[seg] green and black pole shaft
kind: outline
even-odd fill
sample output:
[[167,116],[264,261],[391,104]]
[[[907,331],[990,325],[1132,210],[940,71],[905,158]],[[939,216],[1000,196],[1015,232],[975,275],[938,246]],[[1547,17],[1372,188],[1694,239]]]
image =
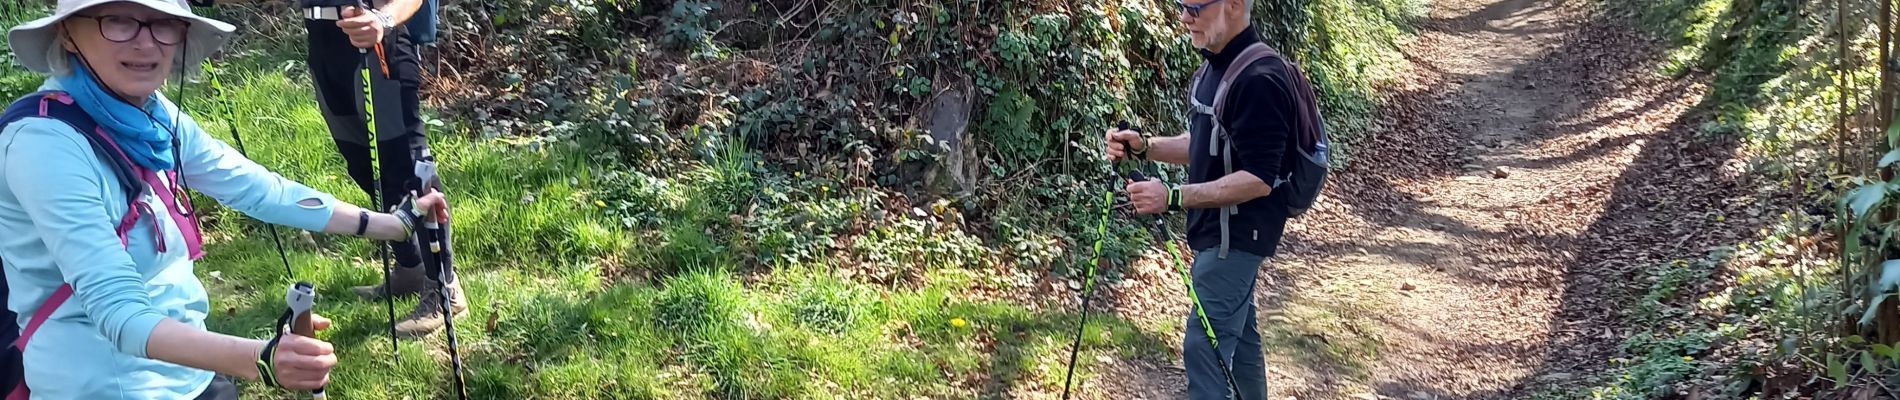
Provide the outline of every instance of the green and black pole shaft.
[[1081,296],[1081,307],[1080,318],[1071,348],[1071,356],[1068,364],[1062,399],[1068,399],[1083,335],[1088,321],[1089,305],[1092,295],[1096,267],[1101,259],[1102,242],[1106,237],[1105,226],[1112,212],[1114,201],[1114,189],[1105,190],[1105,201],[1101,218],[1098,224],[1098,236],[1093,247],[1093,257],[1089,260],[1085,273],[1084,287]]
[[[443,318],[453,375],[453,381],[458,399],[468,399],[463,374],[463,365],[459,355],[457,338],[453,321],[452,300],[446,285],[454,273],[450,224],[446,222],[439,222],[434,213],[447,210],[418,209],[423,218],[415,229],[415,243],[423,247],[421,254],[428,274],[434,277],[436,284],[436,294],[440,300],[440,311]],[[411,149],[416,163],[415,172],[418,184],[417,198],[440,191],[442,187],[433,156],[429,152],[425,139],[416,138]]]
[[[373,168],[378,176],[371,184],[372,200],[378,208],[384,205],[389,194],[384,192],[380,180],[390,178],[380,176],[382,169],[380,165],[383,161],[380,156],[382,145],[376,127],[372,86],[373,82],[370,67],[371,62],[382,63],[380,41],[375,47],[377,51],[373,59],[369,49],[358,48],[359,53],[362,57],[360,72],[364,102],[363,110],[368,142],[376,147],[369,152],[377,165]],[[394,295],[389,291],[393,282],[393,269],[390,252],[394,242],[384,242],[379,245],[378,254],[382,264],[384,275],[384,295],[387,312],[392,363],[399,359],[399,351],[396,327],[396,314],[394,304]],[[359,10],[368,10],[369,6],[366,2],[358,1]],[[384,67],[385,77],[389,78],[386,67]]]
[[[1229,367],[1221,354],[1216,335],[1195,289],[1192,276],[1175,242],[1166,218],[1156,214],[1150,222],[1151,230],[1157,241],[1163,242],[1164,246],[1172,259],[1174,267],[1180,275],[1186,289],[1194,315],[1202,325],[1204,335],[1214,352],[1214,359],[1230,391],[1231,398],[1242,400],[1238,386]],[[1138,182],[1151,180],[1138,169],[1130,171],[1125,178],[1131,181]],[[1125,121],[1118,123],[1118,127],[1125,130],[1130,128]],[[1152,160],[1140,164],[1152,168],[1156,168]],[[1158,177],[1159,173],[1153,174]]]

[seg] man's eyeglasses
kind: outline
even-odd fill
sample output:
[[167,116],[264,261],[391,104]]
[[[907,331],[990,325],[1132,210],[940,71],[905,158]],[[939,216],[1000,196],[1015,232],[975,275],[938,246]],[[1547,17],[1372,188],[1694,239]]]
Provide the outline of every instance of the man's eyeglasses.
[[1207,3],[1196,5],[1189,5],[1177,0],[1176,3],[1182,12],[1192,17],[1199,18],[1203,9],[1219,3],[1225,0],[1214,0]]
[[189,21],[177,18],[166,18],[149,21],[142,20],[130,17],[110,15],[75,15],[74,17],[91,19],[96,21],[100,34],[109,41],[117,43],[123,43],[131,41],[143,30],[149,30],[151,37],[161,45],[176,45],[183,41],[191,25]]

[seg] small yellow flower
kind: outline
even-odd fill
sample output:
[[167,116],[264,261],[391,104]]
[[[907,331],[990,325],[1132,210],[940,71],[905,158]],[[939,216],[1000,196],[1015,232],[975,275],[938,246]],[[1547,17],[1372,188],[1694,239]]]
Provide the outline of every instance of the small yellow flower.
[[593,203],[598,207],[603,208],[607,207],[603,200],[597,200]]
[[954,318],[949,321],[951,325],[956,328],[963,328],[968,325],[967,321],[961,318]]

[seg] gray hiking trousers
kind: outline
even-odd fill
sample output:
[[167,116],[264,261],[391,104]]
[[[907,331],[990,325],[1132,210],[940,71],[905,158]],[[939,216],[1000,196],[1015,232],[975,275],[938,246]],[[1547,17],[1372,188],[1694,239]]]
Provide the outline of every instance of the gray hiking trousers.
[[1218,341],[1218,354],[1208,340],[1200,319],[1190,308],[1183,339],[1183,355],[1189,400],[1229,399],[1229,387],[1214,357],[1219,357],[1228,366],[1244,400],[1262,400],[1266,398],[1265,368],[1261,342],[1256,323],[1256,308],[1253,295],[1256,278],[1265,261],[1264,257],[1237,250],[1230,250],[1227,259],[1218,258],[1217,249],[1197,251],[1191,271],[1194,287]]

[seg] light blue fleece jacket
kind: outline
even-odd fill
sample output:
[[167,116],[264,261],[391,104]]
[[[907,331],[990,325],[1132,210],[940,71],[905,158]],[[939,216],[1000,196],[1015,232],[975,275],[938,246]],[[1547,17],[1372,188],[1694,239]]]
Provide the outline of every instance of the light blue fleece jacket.
[[[207,387],[214,373],[146,358],[147,341],[158,322],[167,317],[202,330],[209,306],[206,290],[196,276],[182,235],[170,217],[142,217],[129,233],[129,247],[123,246],[113,229],[128,209],[118,179],[82,136],[62,121],[33,117],[0,128],[0,233],[0,255],[10,292],[7,304],[24,327],[33,313],[61,283],[71,283],[75,292],[34,335],[24,352],[25,378],[36,399],[185,399],[195,397]],[[320,231],[331,217],[336,199],[270,172],[204,132],[190,117],[179,112],[174,104],[160,96],[161,105],[178,117],[180,173],[189,188],[262,221],[313,231]],[[168,245],[166,253],[157,252],[151,224],[157,223]],[[167,208],[149,192],[140,198],[161,215]],[[40,90],[59,90],[60,86],[49,78]],[[299,205],[305,199],[319,199],[318,206]]]

